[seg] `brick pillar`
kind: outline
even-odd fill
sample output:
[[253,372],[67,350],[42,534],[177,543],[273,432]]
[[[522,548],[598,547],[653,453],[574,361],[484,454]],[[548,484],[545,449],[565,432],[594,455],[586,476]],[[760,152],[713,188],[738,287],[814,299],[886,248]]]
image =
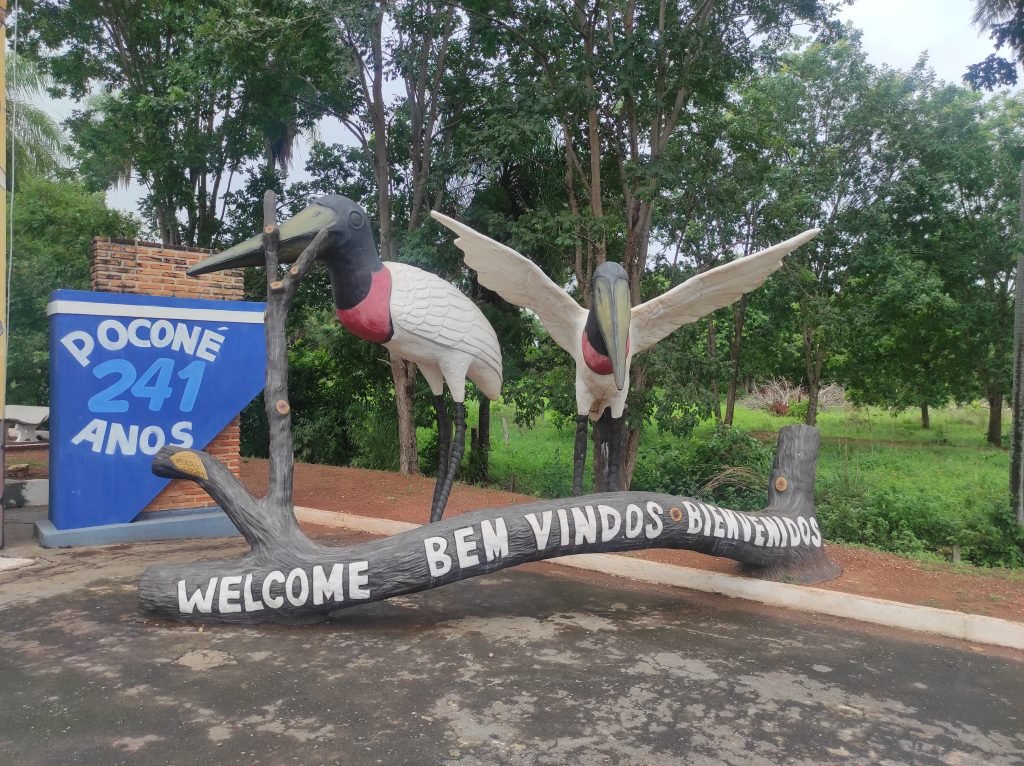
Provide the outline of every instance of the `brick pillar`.
[[[185,269],[215,251],[197,248],[167,247],[154,243],[98,237],[93,240],[91,248],[91,286],[94,291],[197,299],[240,300],[243,296],[243,278],[241,269],[226,270],[194,278],[186,277]],[[213,506],[213,501],[193,482],[174,480],[143,510],[152,511]],[[237,416],[207,447],[206,451],[220,460],[238,477],[240,467],[240,443],[239,420]]]

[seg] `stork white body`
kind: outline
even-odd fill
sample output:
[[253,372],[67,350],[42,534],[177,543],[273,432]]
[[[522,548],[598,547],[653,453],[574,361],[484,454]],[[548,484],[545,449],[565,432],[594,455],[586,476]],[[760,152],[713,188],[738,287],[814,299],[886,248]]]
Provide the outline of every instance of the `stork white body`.
[[728,305],[762,284],[768,276],[781,267],[783,256],[815,237],[819,230],[812,229],[775,246],[702,273],[646,303],[633,307],[630,312],[625,384],[619,390],[612,375],[594,372],[585,361],[583,339],[589,312],[546,276],[538,266],[514,250],[493,240],[454,220],[435,211],[431,215],[460,236],[454,242],[464,251],[466,264],[477,272],[480,284],[496,292],[511,303],[532,310],[555,342],[576,360],[577,412],[596,421],[608,407],[614,419],[622,417],[629,388],[629,371],[633,356],[646,350],[678,328]]
[[383,262],[393,278],[390,305],[393,335],[384,345],[395,356],[417,364],[435,396],[441,395],[446,382],[455,402],[462,403],[465,398],[465,382],[468,376],[490,401],[499,398],[502,381],[502,362],[500,346],[494,330],[476,305],[455,287],[433,274],[409,265],[395,262]]

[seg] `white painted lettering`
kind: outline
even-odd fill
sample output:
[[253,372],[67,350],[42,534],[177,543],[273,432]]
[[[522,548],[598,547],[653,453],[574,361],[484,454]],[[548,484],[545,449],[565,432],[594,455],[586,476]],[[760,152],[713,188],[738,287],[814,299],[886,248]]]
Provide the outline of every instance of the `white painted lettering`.
[[238,575],[229,575],[221,578],[220,583],[218,609],[221,614],[242,612],[242,606],[238,602],[241,597],[238,587],[242,581],[242,577]]
[[[304,569],[296,568],[291,571],[288,576],[285,585],[285,594],[289,602],[295,606],[301,606],[305,604],[309,594],[309,585],[308,578]],[[294,591],[294,585],[297,581],[300,585],[300,589],[297,595]]]
[[191,448],[194,442],[192,434],[190,432],[193,426],[192,422],[188,421],[182,421],[174,424],[171,428],[171,434],[173,439],[178,440],[170,446]]
[[477,546],[476,540],[467,540],[474,532],[473,527],[467,527],[454,531],[454,535],[455,546],[460,568],[464,569],[479,565],[479,558],[474,552]]
[[253,598],[252,587],[253,575],[250,573],[245,576],[242,593],[244,598],[244,611],[248,612],[257,611],[264,609],[264,604],[260,601]]
[[619,532],[622,526],[622,519],[617,509],[607,505],[599,504],[597,508],[601,523],[601,542],[607,542],[613,539]]
[[174,328],[174,332],[171,344],[172,350],[179,351],[183,351],[190,355],[196,355],[196,349],[199,339],[201,328],[197,325],[191,328],[187,325],[183,323],[177,323]]
[[715,537],[721,538],[725,538],[725,529],[723,525],[723,518],[721,513],[713,506],[706,506],[714,521],[712,532]]
[[198,587],[191,595],[187,595],[185,579],[179,580],[177,584],[179,612],[183,614],[190,614],[194,611],[204,614],[210,614],[212,610],[213,600],[219,577],[213,577],[207,585],[205,593]]
[[811,533],[810,526],[805,518],[801,516],[796,519],[799,530],[800,538],[804,545],[810,545]]
[[72,438],[71,442],[74,446],[84,442],[91,444],[91,451],[98,453],[102,452],[104,438],[107,426],[107,422],[100,419],[94,419]]
[[560,508],[556,511],[558,515],[560,524],[560,545],[564,547],[568,545],[570,540],[567,513],[564,508]]
[[765,541],[764,532],[762,520],[758,518],[751,518],[750,521],[755,531],[754,544],[758,546],[765,546]]
[[751,538],[752,526],[748,517],[743,513],[736,513],[742,530],[742,538],[744,542],[750,542]]
[[812,517],[809,521],[811,528],[810,544],[819,548],[822,542],[822,537],[816,518]]
[[[165,440],[163,429],[158,426],[150,425],[142,430],[139,441],[139,447],[144,454],[150,455],[154,455],[164,446]],[[132,427],[137,429],[137,426]]]
[[732,510],[720,508],[720,512],[724,515],[726,526],[726,536],[730,539],[738,539],[739,531],[739,525],[736,514]]
[[330,576],[326,574],[323,566],[317,564],[312,571],[312,604],[317,605],[322,605],[326,599],[332,599],[336,602],[342,602],[344,597],[343,586],[343,577],[344,567],[338,563],[331,566]]
[[451,570],[452,564],[452,558],[445,552],[448,546],[447,539],[443,537],[432,537],[424,540],[424,544],[427,560],[429,570],[432,577],[437,577],[445,575]]
[[174,337],[174,327],[169,321],[161,319],[153,323],[150,335],[150,339],[153,347],[158,348],[164,348],[169,346]]
[[491,522],[486,520],[481,522],[481,529],[482,545],[488,562],[504,557],[509,556],[509,545],[507,529],[503,518],[497,518],[492,526]]
[[130,343],[136,347],[143,348],[147,348],[151,347],[150,342],[139,337],[138,330],[142,327],[150,328],[151,324],[150,319],[138,318],[129,323],[127,330]]
[[282,584],[285,582],[285,577],[282,572],[275,570],[268,573],[262,584],[262,596],[263,600],[269,608],[276,609],[283,607],[284,599],[282,596],[272,596],[270,592],[271,583],[276,582]]
[[127,433],[123,424],[115,422],[110,424],[109,432],[106,447],[104,451],[106,455],[113,455],[119,453],[126,455],[136,455],[140,429],[138,425],[129,425]]
[[107,350],[116,351],[123,349],[128,343],[128,333],[125,327],[121,322],[111,319],[107,319],[100,323],[97,330],[97,338],[101,346]]
[[663,508],[658,504],[650,500],[646,505],[648,515],[652,521],[645,526],[645,536],[649,539],[654,539],[660,535],[664,527],[662,518],[664,513]]
[[596,543],[597,539],[597,523],[593,506],[587,504],[583,510],[578,507],[572,507],[573,522],[575,530],[575,534],[574,545],[580,545],[585,542],[590,543]]
[[216,357],[225,338],[223,335],[212,331],[205,331],[203,335],[196,353],[198,358],[208,361],[215,361]]
[[543,550],[546,546],[550,535],[552,518],[552,512],[549,510],[541,512],[539,521],[535,513],[526,514],[525,518],[530,525],[535,537],[536,545],[537,550]]
[[784,517],[782,520],[789,534],[789,545],[794,547],[800,544],[800,531],[795,521],[788,517]]
[[699,534],[703,527],[703,522],[697,507],[692,501],[687,500],[682,503],[687,512],[687,534]]
[[643,512],[641,508],[633,503],[626,506],[626,530],[625,534],[627,539],[635,539],[641,534],[643,527]]
[[368,561],[351,562],[348,566],[349,598],[353,600],[360,600],[369,599],[371,596],[368,586],[368,570],[369,566]]
[[[86,367],[89,365],[89,356],[94,349],[95,343],[91,335],[81,330],[75,330],[62,337],[60,342],[71,354],[74,359],[79,362],[81,366]],[[76,342],[80,344],[76,346]]]

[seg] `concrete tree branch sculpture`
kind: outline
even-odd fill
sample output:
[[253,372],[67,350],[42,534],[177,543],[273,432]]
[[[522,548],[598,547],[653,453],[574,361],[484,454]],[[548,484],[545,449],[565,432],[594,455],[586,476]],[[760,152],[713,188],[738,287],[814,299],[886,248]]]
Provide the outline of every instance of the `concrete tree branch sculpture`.
[[264,397],[270,429],[270,481],[267,496],[256,500],[219,461],[200,451],[167,447],[155,457],[153,470],[162,476],[195,481],[220,504],[252,549],[241,559],[152,566],[144,572],[138,587],[141,610],[181,621],[238,623],[299,622],[322,619],[343,608],[425,590],[525,563],[580,553],[627,551],[658,547],[687,549],[738,560],[751,576],[808,584],[833,578],[841,572],[826,555],[814,505],[814,479],[819,440],[817,429],[796,425],[782,430],[769,487],[769,507],[758,513],[736,512],[691,498],[641,492],[616,492],[535,502],[472,512],[379,540],[341,548],[324,546],[307,538],[298,527],[292,504],[293,469],[285,320],[300,279],[311,268],[327,233],[321,231],[282,276],[279,267],[275,199],[269,191],[265,201],[264,255],[267,274],[267,367]]

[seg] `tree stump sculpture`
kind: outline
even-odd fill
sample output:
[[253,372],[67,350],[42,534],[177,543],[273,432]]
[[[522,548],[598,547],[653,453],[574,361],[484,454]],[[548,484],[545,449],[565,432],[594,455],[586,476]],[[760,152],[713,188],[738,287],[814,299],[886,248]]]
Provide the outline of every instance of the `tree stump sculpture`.
[[292,507],[293,462],[287,380],[286,316],[300,279],[312,266],[323,237],[322,231],[283,276],[278,269],[275,197],[269,191],[264,201],[267,296],[266,331],[268,360],[264,395],[270,430],[269,488],[266,497],[256,500],[220,462],[201,451],[166,447],[154,459],[153,471],[164,477],[196,481],[222,507],[252,548],[242,559],[153,566],[145,571],[138,586],[141,610],[183,621],[239,623],[311,621],[351,606],[429,589],[524,563],[579,553],[626,551],[657,547],[687,549],[738,560],[750,576],[808,584],[834,578],[841,570],[828,559],[816,517],[813,493],[819,438],[816,428],[795,425],[782,430],[770,483],[768,508],[758,513],[735,512],[691,498],[640,492],[605,493],[480,510],[379,540],[341,548],[324,546],[308,539],[299,529]]

